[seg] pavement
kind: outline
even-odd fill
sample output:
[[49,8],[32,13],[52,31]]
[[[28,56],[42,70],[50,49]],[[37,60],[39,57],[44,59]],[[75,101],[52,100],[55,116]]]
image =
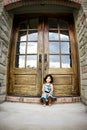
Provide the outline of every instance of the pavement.
[[0,130],[87,130],[87,107],[83,104],[79,102],[80,103],[76,103],[54,104],[51,106],[49,106],[43,107],[42,104],[28,103],[23,103],[9,102],[5,102],[1,104],[0,105]]

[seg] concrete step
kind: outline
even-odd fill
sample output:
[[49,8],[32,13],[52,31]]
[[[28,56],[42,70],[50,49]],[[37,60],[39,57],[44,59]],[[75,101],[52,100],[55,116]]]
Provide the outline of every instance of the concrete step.
[[[18,102],[31,103],[40,103],[40,97],[25,97],[11,96],[6,96],[6,101],[13,102]],[[71,97],[57,97],[57,101],[56,99],[55,103],[69,103],[80,102],[80,96],[75,96]]]

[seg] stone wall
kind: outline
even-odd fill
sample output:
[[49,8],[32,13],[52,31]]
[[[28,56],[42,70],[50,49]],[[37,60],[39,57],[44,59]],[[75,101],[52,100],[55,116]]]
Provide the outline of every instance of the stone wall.
[[75,21],[76,30],[78,45],[79,53],[80,69],[80,87],[81,99],[83,103],[87,104],[87,19],[85,14],[87,10],[87,2],[83,2],[79,11],[74,11],[74,15]]
[[0,102],[3,102],[5,100],[6,92],[6,82],[7,72],[6,74],[7,70],[6,71],[7,67],[8,53],[8,49],[10,41],[10,37],[11,33],[10,35],[12,22],[12,17],[9,15],[8,14],[5,10],[2,3],[2,0],[0,0]]

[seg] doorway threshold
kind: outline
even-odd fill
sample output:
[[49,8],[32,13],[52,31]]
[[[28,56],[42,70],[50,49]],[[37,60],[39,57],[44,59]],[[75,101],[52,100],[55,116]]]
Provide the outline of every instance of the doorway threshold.
[[[6,96],[6,101],[11,102],[17,102],[30,103],[40,103],[40,97],[27,97],[13,96]],[[71,96],[69,97],[65,96],[67,97],[63,96],[65,97],[57,97],[57,101],[56,99],[55,103],[71,103],[80,102],[81,100],[80,96]]]

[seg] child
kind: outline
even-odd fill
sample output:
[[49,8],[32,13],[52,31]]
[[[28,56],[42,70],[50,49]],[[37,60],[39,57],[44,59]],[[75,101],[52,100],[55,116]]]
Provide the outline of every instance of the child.
[[46,84],[43,84],[42,90],[41,101],[43,104],[43,106],[46,106],[47,102],[49,106],[51,106],[53,101],[57,100],[56,99],[53,95],[53,86],[52,82],[53,84],[53,79],[52,75],[48,74],[49,75],[46,75],[44,79],[45,83]]

